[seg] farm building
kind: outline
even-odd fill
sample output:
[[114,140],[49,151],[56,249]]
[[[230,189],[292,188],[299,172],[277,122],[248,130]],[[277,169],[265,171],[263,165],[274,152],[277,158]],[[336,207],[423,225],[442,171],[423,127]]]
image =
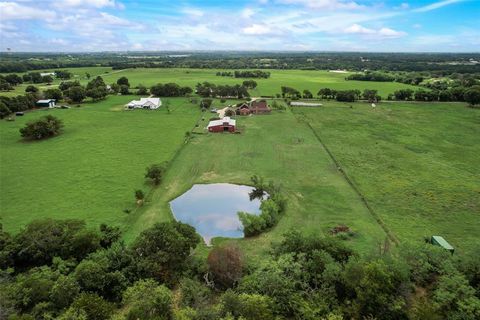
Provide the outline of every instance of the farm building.
[[44,73],[40,73],[41,78],[42,77],[46,76],[50,76],[55,77],[56,73],[55,75],[55,72],[48,72]]
[[142,98],[139,100],[134,100],[128,103],[126,106],[129,109],[151,109],[149,110],[157,109],[161,106],[161,102],[160,98]]
[[235,132],[236,130],[236,120],[232,119],[229,117],[224,117],[223,119],[210,121],[207,128],[209,132]]
[[43,100],[39,100],[36,102],[36,106],[39,107],[47,107],[51,108],[55,107],[55,99],[45,99]]
[[439,246],[449,251],[453,254],[454,253],[454,249],[443,237],[439,236],[432,236],[431,239],[431,244]]
[[235,106],[236,114],[240,115],[259,114],[264,114],[269,113],[272,111],[271,110],[268,106],[267,102],[264,100],[253,100],[255,101],[240,103]]
[[321,103],[305,102],[297,101],[293,101],[289,104],[292,106],[297,106],[304,107],[302,106],[309,107],[316,107],[324,105]]

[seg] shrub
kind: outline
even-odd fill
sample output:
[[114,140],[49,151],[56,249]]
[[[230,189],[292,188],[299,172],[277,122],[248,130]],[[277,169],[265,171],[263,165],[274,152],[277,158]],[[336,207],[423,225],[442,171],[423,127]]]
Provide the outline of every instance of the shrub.
[[141,319],[148,320],[167,320],[172,319],[173,312],[172,311],[173,296],[170,290],[163,285],[160,285],[151,279],[137,281],[123,293],[123,303],[129,307],[129,310],[127,314],[127,320],[134,320]]
[[27,124],[24,128],[20,129],[21,136],[26,139],[39,140],[51,137],[60,134],[63,127],[62,121],[55,117],[51,115],[47,115],[35,121],[27,123]]
[[151,179],[154,184],[156,185],[160,184],[161,181],[163,177],[165,171],[165,167],[162,165],[158,164],[154,164],[149,167],[147,167],[145,177]]

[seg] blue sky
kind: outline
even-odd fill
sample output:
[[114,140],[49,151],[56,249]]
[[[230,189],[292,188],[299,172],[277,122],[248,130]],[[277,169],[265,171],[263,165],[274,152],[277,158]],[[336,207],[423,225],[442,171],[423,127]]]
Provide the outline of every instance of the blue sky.
[[10,47],[12,51],[73,51],[214,50],[369,51],[436,52],[480,52],[480,0],[274,0],[235,1],[231,0],[172,0],[168,1],[158,0],[13,0],[0,2],[0,51]]

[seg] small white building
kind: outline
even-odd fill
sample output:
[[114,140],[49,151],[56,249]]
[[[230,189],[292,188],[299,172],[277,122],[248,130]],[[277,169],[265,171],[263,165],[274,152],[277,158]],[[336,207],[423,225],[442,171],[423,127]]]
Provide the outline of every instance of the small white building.
[[54,99],[42,99],[44,100],[39,100],[36,102],[36,106],[39,107],[43,107],[54,108],[56,100]]
[[40,74],[42,77],[46,76],[50,76],[55,77],[56,73],[55,75],[55,72],[48,72],[44,73],[40,73]]
[[128,103],[126,106],[129,109],[148,109],[152,110],[157,109],[161,106],[161,102],[160,98],[142,98],[139,100],[134,100]]

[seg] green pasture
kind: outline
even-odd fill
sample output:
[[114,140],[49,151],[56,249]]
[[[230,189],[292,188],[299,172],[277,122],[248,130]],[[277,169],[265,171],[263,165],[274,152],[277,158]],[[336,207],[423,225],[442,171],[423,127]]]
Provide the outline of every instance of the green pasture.
[[[242,239],[237,242],[251,255],[260,255],[268,249],[271,241],[280,239],[282,234],[293,229],[307,233],[320,234],[328,234],[329,229],[339,224],[348,224],[357,235],[347,241],[362,252],[370,252],[376,249],[376,245],[384,241],[385,233],[366,209],[358,197],[336,169],[333,163],[312,132],[304,123],[298,121],[290,111],[281,112],[277,111],[270,115],[245,117],[237,117],[237,123],[244,131],[240,134],[211,133],[195,135],[174,160],[161,186],[155,190],[145,206],[130,217],[129,224],[130,228],[126,236],[126,240],[131,240],[142,230],[159,221],[167,221],[172,219],[169,202],[186,191],[197,183],[208,183],[225,182],[249,185],[251,176],[255,174],[281,185],[288,200],[287,212],[278,225],[271,231],[252,239]],[[205,127],[207,119],[201,126]]]
[[[86,103],[77,108],[27,112],[24,117],[17,117],[15,121],[9,122],[4,120],[0,122],[0,209],[0,221],[7,231],[16,231],[30,221],[37,218],[73,218],[84,219],[92,226],[103,222],[129,228],[125,222],[128,216],[123,209],[135,209],[134,189],[150,190],[150,185],[145,185],[144,172],[148,165],[169,160],[184,143],[185,132],[192,129],[199,117],[200,112],[198,106],[190,104],[187,99],[170,99],[170,114],[163,108],[155,111],[145,110],[123,111],[123,104],[137,97],[131,96],[110,96],[107,100],[96,103]],[[19,130],[27,122],[47,114],[51,114],[63,120],[65,126],[63,135],[39,142],[25,142],[21,140]]]
[[[271,96],[281,92],[280,90],[281,86],[289,86],[301,91],[308,88],[315,96],[319,89],[327,87],[332,89],[341,90],[357,89],[362,91],[365,89],[376,89],[382,97],[386,98],[391,93],[399,89],[406,88],[416,89],[416,87],[400,83],[388,82],[346,81],[345,78],[348,74],[324,71],[304,70],[266,70],[271,72],[271,77],[267,79],[254,79],[258,84],[258,88],[249,92],[253,96]],[[133,87],[141,84],[149,87],[158,83],[163,83],[174,82],[180,85],[194,87],[197,83],[206,81],[217,84],[227,84],[232,85],[241,83],[246,79],[238,78],[216,76],[216,71],[225,71],[227,70],[204,69],[158,68],[140,68],[120,70],[112,70],[106,67],[87,67],[83,68],[68,68],[74,75],[73,79],[77,79],[83,84],[87,83],[86,73],[88,73],[93,77],[101,75],[107,84],[116,82],[118,78],[123,76],[127,77]],[[14,91],[5,93],[9,95],[22,94],[28,84],[23,84],[16,87]],[[59,80],[55,80],[52,86],[58,85]],[[40,84],[43,90],[48,86]]]
[[480,244],[480,170],[478,164],[480,157],[480,145],[478,141],[480,134],[480,111],[458,103],[381,103],[374,109],[367,103],[344,104],[332,102],[324,102],[324,107],[316,108],[294,108],[293,111],[298,118],[308,121],[340,163],[343,168],[365,196],[370,204],[386,224],[401,241],[422,241],[424,236],[441,235],[459,250],[471,249]]

